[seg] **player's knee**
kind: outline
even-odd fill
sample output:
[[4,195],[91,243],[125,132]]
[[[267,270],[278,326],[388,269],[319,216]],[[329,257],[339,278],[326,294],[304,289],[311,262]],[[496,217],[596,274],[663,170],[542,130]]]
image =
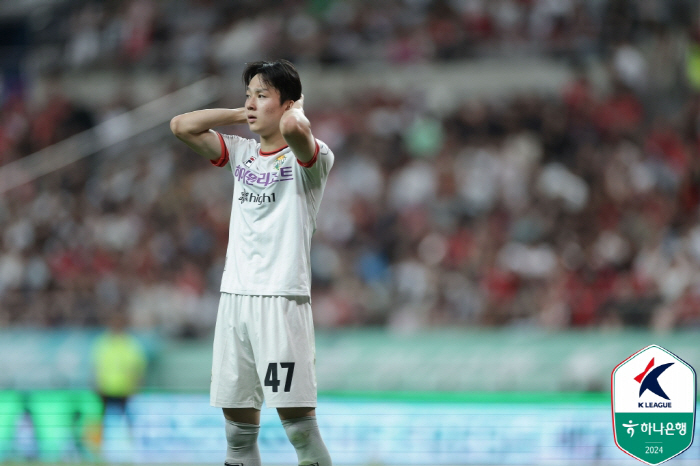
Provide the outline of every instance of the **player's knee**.
[[282,421],[283,426],[290,442],[297,450],[305,448],[311,441],[311,436],[318,430],[315,417],[309,417],[305,417],[290,419]]
[[286,426],[285,429],[286,433],[291,444],[296,448],[303,448],[309,443],[310,433],[306,428],[291,424],[293,425]]
[[309,416],[300,418],[286,419],[282,421],[283,426],[289,439],[296,451],[300,465],[307,465],[316,464],[320,466],[332,466],[330,456],[321,438],[315,416]]
[[251,424],[239,423],[227,420],[226,423],[226,436],[229,449],[234,452],[248,450],[256,445],[259,430],[259,426]]

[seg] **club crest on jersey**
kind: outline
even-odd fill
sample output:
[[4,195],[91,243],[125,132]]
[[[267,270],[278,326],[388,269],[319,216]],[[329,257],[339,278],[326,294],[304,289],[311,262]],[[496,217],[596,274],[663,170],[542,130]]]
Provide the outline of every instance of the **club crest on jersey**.
[[281,155],[277,157],[275,163],[274,167],[276,170],[280,170],[280,169],[286,160],[287,156],[286,153],[285,155]]
[[244,165],[249,168],[256,159],[256,157],[255,156],[251,156],[249,159],[244,162]]

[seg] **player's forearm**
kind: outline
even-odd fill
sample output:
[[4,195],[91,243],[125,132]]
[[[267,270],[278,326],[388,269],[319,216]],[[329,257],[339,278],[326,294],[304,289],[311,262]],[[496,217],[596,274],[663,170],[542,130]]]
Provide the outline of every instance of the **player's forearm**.
[[247,123],[247,120],[244,107],[235,109],[210,109],[194,111],[176,116],[171,120],[170,127],[174,134],[178,135],[193,134],[201,134],[213,128],[223,126]]
[[310,123],[308,119],[301,108],[292,108],[283,114],[280,124],[280,130],[287,144],[291,147],[294,154],[298,160],[304,163],[308,162],[314,157],[315,141],[311,132]]

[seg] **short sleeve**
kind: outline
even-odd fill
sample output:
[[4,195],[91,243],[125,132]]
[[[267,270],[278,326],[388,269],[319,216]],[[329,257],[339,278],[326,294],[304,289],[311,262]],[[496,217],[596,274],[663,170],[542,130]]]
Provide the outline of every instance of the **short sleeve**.
[[312,159],[305,163],[299,162],[302,172],[311,179],[321,180],[327,178],[329,172],[334,162],[334,155],[327,145],[324,142],[317,139],[316,142],[316,150]]
[[217,132],[221,146],[221,153],[218,160],[211,160],[212,164],[218,167],[224,167],[228,165],[234,165],[243,158],[243,153],[248,149],[251,144],[256,145],[255,141],[234,135],[222,134]]
[[220,142],[220,156],[218,160],[211,160],[210,162],[214,165],[218,167],[223,167],[227,165],[229,161],[230,156],[224,140],[222,134],[216,132]]

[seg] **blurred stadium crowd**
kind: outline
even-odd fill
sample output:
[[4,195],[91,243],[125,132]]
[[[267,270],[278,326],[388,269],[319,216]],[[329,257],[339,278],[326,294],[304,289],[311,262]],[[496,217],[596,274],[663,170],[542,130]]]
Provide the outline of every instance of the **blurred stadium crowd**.
[[63,69],[75,67],[156,66],[192,75],[219,70],[264,56],[284,56],[297,63],[309,62],[331,64],[377,60],[399,63],[439,60],[453,60],[493,54],[542,53],[557,55],[586,55],[598,53],[601,49],[657,35],[667,37],[680,27],[687,31],[692,25],[697,8],[693,0],[588,0],[283,0],[246,0],[228,1],[202,0],[131,0],[93,1],[67,1],[50,13],[40,11],[33,15],[34,65]]
[[[38,28],[24,57],[30,70],[53,73],[108,68],[162,69],[187,81],[207,73],[231,73],[247,60],[280,57],[327,66],[376,60],[396,63],[458,61],[480,56],[545,55],[571,63],[575,77],[561,93],[468,100],[443,116],[427,111],[419,96],[397,94],[378,89],[335,106],[307,108],[315,135],[329,144],[336,154],[313,241],[314,311],[318,327],[379,325],[405,331],[431,326],[518,325],[549,328],[634,326],[668,330],[700,325],[700,27],[697,5],[689,1],[424,0],[366,1],[122,1],[65,3],[52,18],[37,18]],[[172,335],[198,336],[213,329],[226,245],[231,197],[231,173],[211,166],[172,137],[143,144],[126,155],[107,151],[3,194],[0,200],[0,325],[104,325],[113,313],[128,310],[133,326],[162,329]],[[21,87],[5,85],[0,117],[0,164],[6,164],[88,128],[125,109],[83,106],[57,95],[41,108],[31,108],[24,95]],[[604,62],[610,86],[601,91],[585,75],[589,60]]]

